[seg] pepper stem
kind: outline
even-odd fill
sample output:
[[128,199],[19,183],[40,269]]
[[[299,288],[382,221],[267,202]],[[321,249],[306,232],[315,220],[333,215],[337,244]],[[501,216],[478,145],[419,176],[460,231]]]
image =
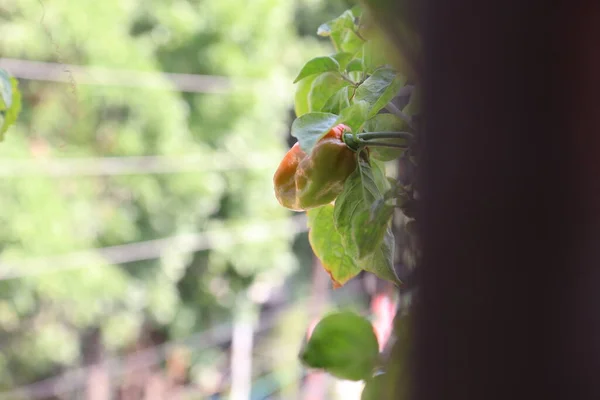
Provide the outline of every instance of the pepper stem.
[[351,133],[344,133],[342,137],[344,142],[350,149],[354,151],[358,151],[361,146],[360,140]]
[[355,152],[360,150],[362,148],[369,146],[396,148],[400,148],[404,149],[408,148],[408,145],[374,141],[370,139],[412,139],[413,135],[407,132],[369,132],[360,134],[355,136],[351,133],[345,133],[343,136],[343,140],[346,145]]
[[356,136],[361,140],[380,139],[399,139],[412,140],[414,137],[414,135],[408,132],[400,132],[385,131],[381,132],[371,132],[361,133]]

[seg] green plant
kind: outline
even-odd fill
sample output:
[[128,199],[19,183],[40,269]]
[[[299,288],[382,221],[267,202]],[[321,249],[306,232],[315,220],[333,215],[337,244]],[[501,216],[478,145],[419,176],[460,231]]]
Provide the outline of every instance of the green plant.
[[[319,186],[330,195],[324,200],[309,207],[299,207],[295,197],[287,203],[293,209],[307,211],[311,247],[332,279],[334,287],[340,287],[364,270],[372,273],[401,287],[402,283],[394,267],[397,258],[414,268],[419,253],[417,247],[409,256],[396,254],[395,230],[400,230],[415,243],[416,196],[414,173],[418,164],[418,141],[417,116],[419,109],[418,84],[404,57],[383,51],[392,48],[382,33],[378,32],[367,12],[357,6],[319,27],[317,34],[329,38],[336,52],[332,55],[316,57],[306,63],[295,80],[297,88],[294,98],[297,117],[292,125],[291,134],[299,140],[281,163],[286,166],[288,188],[294,188],[293,179],[297,167],[307,155],[317,150],[332,128],[344,123],[348,128],[341,138],[347,148],[356,154],[356,167],[351,174],[341,174],[330,161],[314,160],[312,168],[321,172],[312,182],[311,192],[318,192]],[[372,330],[356,328],[370,323],[361,317],[344,312],[324,317],[300,357],[304,364],[313,368],[321,368],[338,377],[368,381],[363,398],[371,398],[380,392],[372,387],[389,374],[376,373],[376,367],[383,365],[370,354],[372,347],[353,350],[344,344],[371,341]],[[328,191],[328,181],[320,174],[328,174],[336,179],[336,184],[344,184],[340,191]],[[406,318],[400,318],[398,329],[406,331],[409,327]],[[392,224],[396,214],[401,226]],[[401,340],[401,346],[408,347],[408,339]],[[400,392],[405,399],[407,391],[405,386]],[[405,356],[401,363],[408,365]],[[296,163],[286,163],[293,158]]]

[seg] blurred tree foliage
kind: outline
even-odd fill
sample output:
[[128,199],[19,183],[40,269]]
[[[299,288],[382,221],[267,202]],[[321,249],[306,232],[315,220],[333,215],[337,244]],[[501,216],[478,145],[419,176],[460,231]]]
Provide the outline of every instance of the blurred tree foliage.
[[[180,93],[176,91],[33,81],[21,81],[24,110],[0,148],[1,161],[53,158],[204,154],[209,168],[214,162],[210,155],[226,153],[237,162],[257,153],[266,153],[275,167],[286,144],[293,75],[310,55],[322,53],[325,43],[303,35],[312,35],[320,22],[348,7],[346,1],[289,0],[131,0],[81,1],[59,0],[0,0],[0,53],[3,57],[127,69],[142,72],[171,72],[233,76],[236,90],[225,94]],[[237,291],[256,283],[279,284],[299,265],[289,242],[293,234],[282,230],[266,242],[223,246],[189,255],[174,249],[158,259],[113,266],[99,256],[89,260],[79,269],[0,281],[0,388],[4,389],[55,374],[59,369],[80,363],[82,331],[99,326],[109,351],[118,352],[137,340],[143,325],[166,331],[169,338],[180,338],[227,319]],[[250,161],[245,170],[203,171],[182,173],[88,177],[1,177],[0,182],[0,261],[19,269],[19,259],[65,253],[277,219],[289,216],[272,196],[271,169],[254,168]]]

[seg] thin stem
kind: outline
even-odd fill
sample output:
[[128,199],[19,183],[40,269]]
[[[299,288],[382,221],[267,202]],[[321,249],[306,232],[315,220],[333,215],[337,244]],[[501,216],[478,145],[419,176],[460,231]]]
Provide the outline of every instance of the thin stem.
[[404,86],[397,92],[396,97],[401,97],[405,96],[410,95],[413,93],[415,86],[416,85],[411,85],[409,84]]
[[354,86],[353,88],[353,92],[349,99],[351,101],[352,101],[355,95],[357,90],[357,86]]
[[355,82],[347,76],[345,74],[341,73],[340,72],[340,77],[341,75],[342,79],[350,83],[355,87],[358,86],[356,82]]
[[414,137],[414,135],[408,132],[401,132],[385,131],[383,132],[371,132],[361,133],[357,135],[358,138],[363,140],[378,139],[401,139],[412,140]]
[[369,139],[404,139],[409,140],[414,137],[408,132],[369,132],[367,133],[362,133],[355,136],[351,133],[345,133],[343,136],[343,140],[347,146],[355,151],[358,151],[363,148],[372,146],[408,149],[409,146],[405,144],[400,144],[385,142],[378,142]]
[[358,28],[354,30],[353,30],[357,37],[358,37],[364,42],[367,40],[359,33],[359,29],[360,27]]
[[397,116],[404,121],[410,126],[408,127],[414,128],[414,126],[410,117],[404,113],[399,109],[392,103],[390,102],[384,107],[393,114]]

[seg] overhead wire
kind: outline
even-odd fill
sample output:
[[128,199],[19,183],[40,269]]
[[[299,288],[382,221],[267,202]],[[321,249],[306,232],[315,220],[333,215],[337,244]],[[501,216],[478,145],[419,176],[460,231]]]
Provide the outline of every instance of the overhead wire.
[[121,264],[144,260],[160,258],[166,250],[184,253],[192,253],[226,245],[257,242],[282,234],[282,232],[295,234],[307,231],[306,220],[304,214],[291,218],[253,224],[247,224],[241,227],[229,228],[190,234],[184,234],[165,238],[68,253],[60,255],[21,259],[0,261],[0,281],[9,280],[84,268],[102,265],[97,262],[89,262],[100,257],[110,264]]
[[[270,168],[275,167],[268,159],[279,158],[280,154],[253,154],[245,155],[243,160],[222,154],[193,154],[180,156],[103,157],[72,159],[52,159],[24,160],[20,159],[0,160],[0,177],[42,176],[99,176],[141,174],[165,174],[183,172],[208,171],[220,171],[246,169],[249,164],[253,169]],[[254,80],[211,75],[136,71],[112,68],[45,62],[8,58],[0,58],[0,68],[6,69],[13,75],[21,79],[64,82],[71,83],[71,79],[63,72],[68,71],[75,79],[77,83],[93,85],[108,85],[132,87],[170,88],[169,81],[178,91],[189,92],[223,93],[231,90],[243,83],[247,84],[258,81]]]
[[193,154],[177,156],[146,156],[112,157],[66,158],[42,159],[0,159],[0,177],[50,176],[55,177],[94,176],[110,176],[144,174],[167,174],[187,172],[209,172],[276,168],[273,159],[277,159],[282,155],[278,153],[259,153],[246,155],[242,158],[224,154]]
[[86,85],[132,87],[177,90],[182,92],[205,93],[226,93],[257,81],[249,79],[210,75],[139,71],[95,66],[90,66],[36,61],[8,58],[0,58],[0,68],[5,69],[18,78],[30,80],[70,83],[74,80],[79,84]]

